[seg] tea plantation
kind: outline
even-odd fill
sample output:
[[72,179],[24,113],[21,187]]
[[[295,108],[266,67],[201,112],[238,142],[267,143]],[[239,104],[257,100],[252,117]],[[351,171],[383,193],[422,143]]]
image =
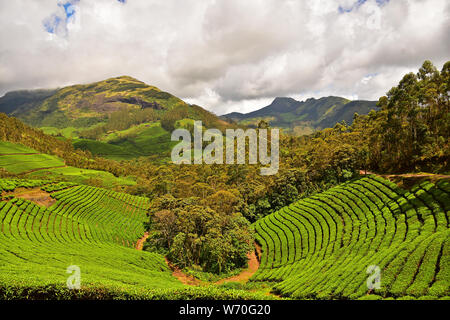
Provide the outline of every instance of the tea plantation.
[[[187,287],[173,276],[162,255],[135,250],[136,241],[144,235],[143,223],[149,204],[148,199],[88,186],[75,186],[71,183],[53,183],[43,180],[0,179],[0,190],[3,196],[0,205],[0,299],[68,299],[72,298],[93,299],[162,299],[201,298],[242,299],[256,296],[244,291],[223,289],[212,287]],[[56,203],[47,208],[39,206],[33,202],[14,196],[13,190],[37,187],[49,193]],[[70,266],[78,266],[81,272],[81,290],[69,290],[66,285],[69,275],[66,270]]]
[[[420,299],[448,299],[450,292],[450,231],[449,227],[450,205],[450,184],[441,180],[435,184],[427,182],[420,184],[408,192],[399,188],[393,183],[376,176],[371,176],[340,185],[325,192],[294,203],[256,222],[257,241],[262,245],[261,265],[257,273],[252,277],[252,281],[273,281],[275,291],[284,296],[307,299],[379,299],[383,298]],[[379,288],[366,284],[374,269],[379,268]]]

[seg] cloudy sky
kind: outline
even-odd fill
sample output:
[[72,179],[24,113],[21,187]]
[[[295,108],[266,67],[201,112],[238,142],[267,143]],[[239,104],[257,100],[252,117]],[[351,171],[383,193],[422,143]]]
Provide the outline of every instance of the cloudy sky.
[[439,69],[450,57],[450,1],[446,0],[244,0],[61,0],[0,0],[0,96],[10,90],[59,87],[71,84],[93,82],[120,75],[129,75],[219,114],[235,111],[248,112],[268,105],[276,96],[289,96],[301,100],[311,97],[337,95],[355,99],[376,99],[397,83],[406,72],[417,70],[425,59],[430,59]]

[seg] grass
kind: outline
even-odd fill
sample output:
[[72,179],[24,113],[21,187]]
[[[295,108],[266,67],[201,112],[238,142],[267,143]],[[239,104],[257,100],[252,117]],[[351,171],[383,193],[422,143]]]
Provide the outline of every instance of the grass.
[[20,144],[11,143],[6,141],[0,141],[0,155],[7,154],[11,154],[20,153],[24,154],[29,153],[39,153],[35,150],[27,147]]
[[40,170],[26,175],[26,178],[35,179],[50,179],[54,181],[68,181],[80,184],[87,184],[93,179],[100,180],[102,187],[110,189],[119,186],[128,186],[137,184],[134,177],[116,177],[112,174],[108,172],[88,169],[82,169],[68,166],[68,167],[57,168]]
[[0,166],[11,173],[20,174],[25,178],[30,179],[50,179],[53,181],[69,181],[78,184],[91,184],[95,179],[96,185],[111,189],[116,187],[136,185],[135,177],[116,177],[112,174],[104,171],[75,168],[77,167],[64,166],[64,162],[58,158],[54,156],[39,153],[35,150],[21,145],[8,142],[0,141]]
[[89,150],[92,154],[115,160],[128,160],[138,157],[142,157],[158,155],[161,159],[170,157],[170,150],[179,142],[171,141],[171,134],[162,128],[159,122],[144,123],[122,131],[117,131],[104,135],[100,141],[96,141],[87,139],[82,139],[74,140],[74,147],[85,150]]
[[63,166],[65,165],[62,160],[54,156],[39,153],[35,150],[24,146],[20,144],[16,144],[4,141],[0,141],[0,167],[11,173],[18,174],[33,170],[37,170],[43,168],[47,168]]
[[79,132],[80,132],[87,129],[91,129],[103,124],[105,123],[103,122],[87,127],[77,127],[71,126],[62,128],[52,127],[40,127],[41,130],[46,134],[52,135],[55,136],[61,136],[65,138],[72,139],[78,139],[79,137]]
[[33,283],[44,285],[65,285],[67,278],[66,267],[77,264],[81,269],[83,286],[94,286],[131,288],[137,285],[141,288],[181,288],[182,284],[173,278],[161,255],[134,250],[134,243],[144,232],[143,225],[149,200],[87,186],[78,186],[51,194],[58,202],[48,209],[42,208],[26,200],[16,199],[0,203],[0,215],[3,222],[0,238],[1,263],[0,267],[1,281],[4,285],[12,279],[16,282]]
[[31,155],[4,155],[0,156],[0,167],[2,167],[9,172],[17,174],[33,170],[37,170],[43,168],[47,168],[60,166],[64,166],[64,162],[57,157],[44,154],[35,154]]

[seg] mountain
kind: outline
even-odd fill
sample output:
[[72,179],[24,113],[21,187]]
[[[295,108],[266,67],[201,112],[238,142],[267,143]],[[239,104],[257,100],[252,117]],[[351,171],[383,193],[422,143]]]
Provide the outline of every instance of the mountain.
[[303,134],[311,132],[314,130],[332,127],[337,123],[345,120],[348,124],[352,123],[354,113],[362,114],[366,114],[373,110],[377,110],[376,101],[357,100],[351,101],[341,97],[330,96],[318,99],[312,98],[302,101],[298,101],[292,98],[286,97],[277,97],[270,105],[255,111],[246,114],[235,112],[220,116],[224,119],[231,120],[243,125],[254,126],[261,120],[269,122],[271,126],[284,128],[297,134]]
[[[44,90],[16,91],[7,93],[0,100],[0,112],[16,117],[28,124],[37,127],[50,127],[65,128],[70,126],[81,127],[104,121],[110,114],[125,108],[129,110],[136,109],[153,109],[161,114],[180,106],[192,107],[180,99],[169,93],[161,90],[156,87],[148,85],[143,82],[128,76],[121,76],[89,84],[79,84],[51,90]],[[206,109],[201,112],[198,108],[192,113],[207,113]]]
[[194,120],[201,120],[206,128],[217,128],[221,130],[234,127],[234,125],[224,121],[212,113],[198,106],[189,104],[177,97],[160,89],[128,76],[121,76],[89,84],[79,84],[51,90],[34,90],[9,92],[0,98],[0,112],[17,118],[31,126],[42,129],[45,133],[72,139],[74,147],[87,150],[94,154],[117,160],[134,158],[144,156],[166,156],[174,144],[170,138],[171,132],[177,127],[191,127]]

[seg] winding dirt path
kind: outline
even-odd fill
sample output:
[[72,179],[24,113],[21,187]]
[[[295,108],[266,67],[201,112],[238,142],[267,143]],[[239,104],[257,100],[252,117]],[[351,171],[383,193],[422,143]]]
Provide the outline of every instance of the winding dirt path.
[[172,271],[172,275],[178,279],[181,282],[186,285],[190,285],[195,286],[199,285],[203,283],[201,280],[195,278],[195,277],[187,275],[178,268],[171,263],[166,257],[165,261],[168,266]]
[[[247,254],[248,260],[248,268],[243,271],[237,275],[217,281],[215,284],[220,284],[228,282],[239,282],[246,283],[253,275],[258,269],[260,264],[261,249],[255,242],[255,250]],[[166,263],[172,271],[172,275],[184,284],[188,285],[196,286],[201,285],[206,283],[192,276],[187,275],[182,271],[171,263],[166,257],[165,259]]]
[[149,236],[149,233],[147,232],[145,232],[142,238],[141,238],[137,241],[135,246],[137,250],[141,250],[143,249],[143,245],[146,240]]
[[248,260],[248,268],[244,270],[240,273],[237,275],[217,281],[216,284],[221,284],[227,282],[239,282],[246,283],[253,275],[258,270],[260,263],[259,259],[257,258],[261,256],[261,249],[255,242],[255,250],[247,254]]

